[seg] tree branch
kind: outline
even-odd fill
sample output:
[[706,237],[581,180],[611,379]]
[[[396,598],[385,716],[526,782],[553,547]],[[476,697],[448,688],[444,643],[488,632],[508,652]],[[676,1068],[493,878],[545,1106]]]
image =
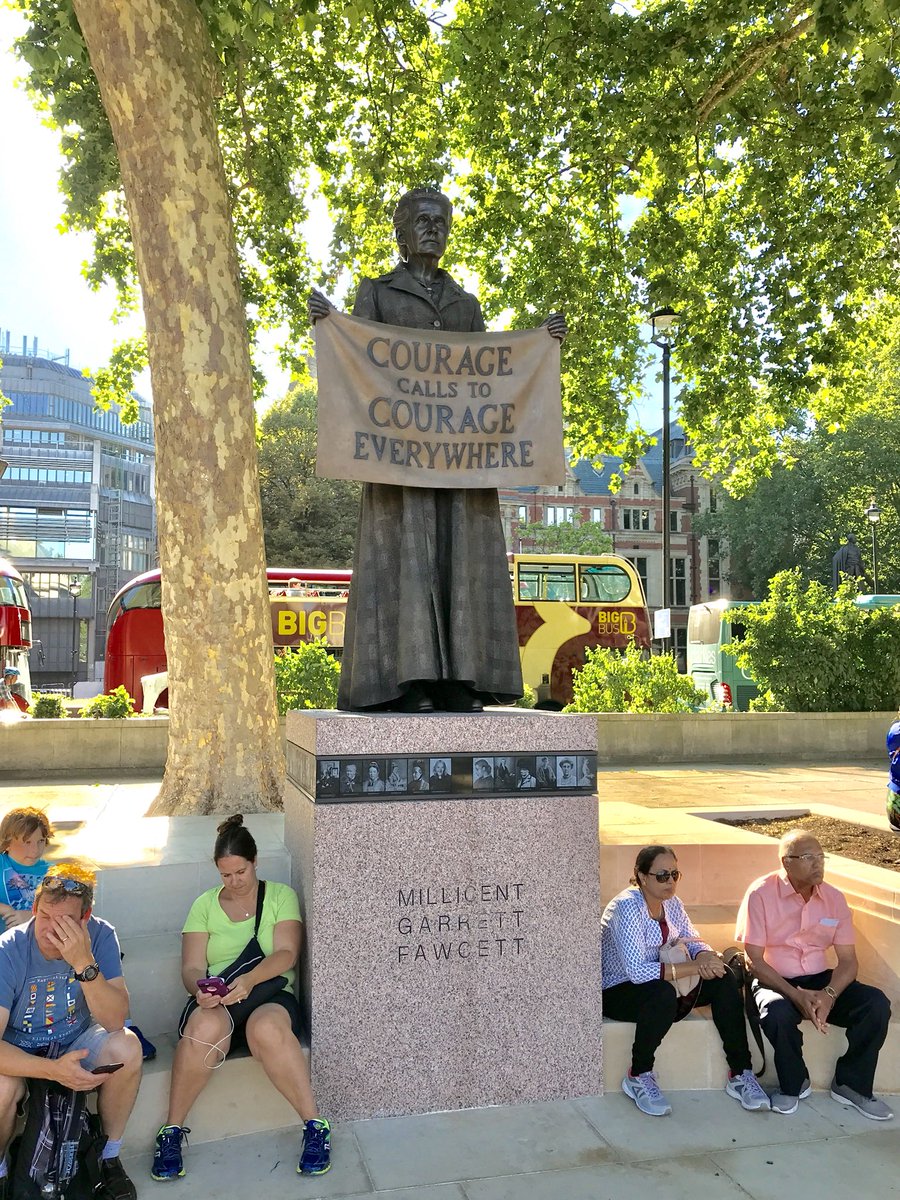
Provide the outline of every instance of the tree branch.
[[[756,74],[764,63],[776,53],[789,45],[809,31],[815,25],[815,14],[809,14],[801,20],[778,33],[774,33],[764,38],[749,49],[738,64],[719,78],[707,91],[697,106],[697,125],[703,125],[718,106],[730,99],[746,82]],[[788,20],[794,20],[806,8],[807,4],[797,4],[788,12]]]

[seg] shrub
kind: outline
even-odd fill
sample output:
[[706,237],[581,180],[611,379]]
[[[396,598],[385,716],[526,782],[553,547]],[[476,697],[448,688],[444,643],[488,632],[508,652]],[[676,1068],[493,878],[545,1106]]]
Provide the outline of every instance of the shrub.
[[55,719],[67,717],[67,712],[64,706],[64,695],[48,693],[43,694],[35,693],[31,705],[28,710],[29,714],[36,719]]
[[895,711],[900,700],[900,608],[861,609],[854,601],[857,595],[853,582],[845,582],[835,594],[818,582],[805,583],[799,570],[781,572],[771,579],[768,597],[759,604],[738,610],[745,629],[744,639],[725,649],[758,684],[761,697],[750,705],[754,711]]
[[523,684],[524,690],[524,694],[515,702],[515,706],[528,709],[533,709],[537,703],[537,694],[534,688],[527,683]]
[[301,644],[294,649],[288,648],[275,656],[275,677],[278,712],[282,714],[294,709],[332,709],[336,706],[340,664],[328,651],[325,641],[321,639]]
[[134,702],[124,686],[120,685],[113,692],[96,696],[87,701],[81,711],[81,718],[108,719],[125,718],[134,716]]
[[563,710],[567,712],[592,712],[667,713],[695,711],[706,703],[705,695],[695,687],[690,677],[679,675],[674,655],[646,656],[631,642],[624,652],[598,647],[587,651],[585,666],[573,674],[574,701]]

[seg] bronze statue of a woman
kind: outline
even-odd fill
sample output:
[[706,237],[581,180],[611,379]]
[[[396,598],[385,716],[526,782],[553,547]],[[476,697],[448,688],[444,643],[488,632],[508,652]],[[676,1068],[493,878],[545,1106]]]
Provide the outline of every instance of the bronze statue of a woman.
[[[413,713],[482,711],[483,702],[512,702],[523,693],[514,608],[497,489],[428,488],[366,483],[363,488],[344,643],[338,707],[347,710],[390,709]],[[402,196],[392,217],[401,260],[387,275],[361,281],[352,315],[395,326],[463,332],[483,332],[485,327],[478,299],[464,290],[438,264],[446,248],[453,208],[445,195],[431,188],[417,188]],[[308,300],[311,321],[327,317],[332,305],[315,289]],[[562,340],[567,332],[563,316],[553,313],[544,323],[550,335]]]

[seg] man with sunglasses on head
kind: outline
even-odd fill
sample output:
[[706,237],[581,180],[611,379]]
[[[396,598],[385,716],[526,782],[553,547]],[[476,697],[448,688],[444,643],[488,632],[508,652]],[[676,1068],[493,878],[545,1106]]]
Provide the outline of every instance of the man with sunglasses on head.
[[[52,866],[37,889],[31,921],[0,934],[0,1151],[0,1200],[10,1196],[6,1150],[13,1135],[17,1105],[25,1093],[26,1079],[49,1079],[77,1092],[99,1088],[98,1110],[107,1141],[102,1153],[101,1172],[106,1200],[135,1200],[137,1190],[123,1169],[118,1152],[140,1083],[142,1055],[139,1039],[124,1026],[129,1006],[116,933],[112,925],[91,915],[95,877],[84,864],[70,861]],[[59,1046],[59,1057],[44,1057],[52,1042]],[[116,1064],[113,1073],[91,1073]]]
[[[797,1111],[799,1101],[811,1095],[809,1072],[803,1058],[800,1022],[808,1018],[819,1033],[826,1033],[829,1023],[846,1029],[848,1049],[837,1061],[830,1091],[832,1098],[874,1120],[891,1119],[893,1111],[872,1093],[879,1052],[887,1034],[891,1003],[879,989],[859,982],[852,914],[843,893],[823,881],[825,856],[817,839],[802,828],[787,832],[778,845],[782,868],[753,882],[743,898],[737,919],[736,938],[743,943],[755,974],[754,993],[762,1027],[773,1046],[779,1089],[772,1098],[772,1110],[786,1115]],[[829,967],[828,951],[833,950],[837,965]]]

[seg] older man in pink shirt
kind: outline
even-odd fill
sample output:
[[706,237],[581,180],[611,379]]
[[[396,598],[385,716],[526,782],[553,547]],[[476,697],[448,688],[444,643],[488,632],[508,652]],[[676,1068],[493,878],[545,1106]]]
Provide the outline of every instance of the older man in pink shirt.
[[[893,1111],[872,1093],[878,1055],[886,1037],[890,1015],[890,1002],[881,990],[858,982],[854,932],[850,908],[841,891],[824,882],[824,854],[818,841],[804,829],[788,831],[778,846],[782,869],[756,880],[746,891],[737,917],[736,938],[743,943],[756,975],[754,990],[762,1027],[773,1046],[779,1089],[772,1098],[772,1110],[792,1114],[811,1091],[809,1074],[803,1059],[800,1022],[807,1017],[818,1031],[825,1034],[829,1022],[847,1030],[848,1051],[836,1062],[831,1097],[875,1120],[891,1119]],[[837,965],[830,967],[829,951],[833,951]]]

